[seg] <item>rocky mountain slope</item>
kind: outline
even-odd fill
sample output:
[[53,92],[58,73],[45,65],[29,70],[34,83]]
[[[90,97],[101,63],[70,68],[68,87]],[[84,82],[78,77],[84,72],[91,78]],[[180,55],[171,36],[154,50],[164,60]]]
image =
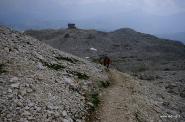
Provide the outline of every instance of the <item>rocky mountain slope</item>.
[[0,122],[11,122],[9,121],[17,122],[37,122],[62,122],[74,122],[72,121],[80,122],[85,120],[88,111],[93,108],[96,104],[96,96],[100,89],[99,84],[108,82],[108,77],[104,67],[90,62],[67,53],[62,52],[47,45],[31,37],[27,36],[23,34],[9,29],[5,27],[0,27]]
[[123,72],[127,72],[142,81],[140,83],[145,91],[145,96],[146,96],[160,107],[164,112],[174,116],[179,115],[181,116],[181,121],[185,120],[185,84],[185,47],[182,43],[165,39],[161,39],[151,35],[138,32],[128,28],[121,29],[111,32],[102,32],[94,30],[70,29],[50,30],[29,30],[24,33],[34,37],[54,47],[76,55],[84,58],[87,57],[91,57],[89,58],[96,62],[100,55],[107,55],[111,58],[113,62],[112,67],[113,67]]
[[[108,117],[113,120],[127,120],[131,122],[136,121],[162,121],[166,122],[181,121],[185,121],[185,87],[184,52],[184,46],[177,42],[168,42],[149,35],[139,33],[129,29],[122,29],[110,33],[100,32],[93,30],[46,30],[42,33],[36,31],[35,34],[41,38],[45,37],[44,41],[63,50],[63,49],[74,54],[84,57],[88,56],[94,59],[98,58],[98,55],[107,53],[113,60],[115,67],[119,65],[120,70],[129,72],[133,76],[110,69],[109,75],[102,65],[99,65],[67,53],[62,52],[47,45],[29,36],[9,29],[5,27],[0,27],[0,116],[0,121],[12,121],[25,122],[32,121],[45,122],[49,121],[64,122],[81,122],[85,121],[89,111],[95,108],[99,102],[98,94],[102,88],[108,86],[109,80],[113,81],[111,85],[101,96],[104,101],[100,102],[104,105],[100,107],[100,120],[107,121]],[[59,37],[63,39],[57,46],[57,40]],[[51,42],[52,38],[56,38],[56,43]],[[112,43],[117,45],[112,49]],[[93,121],[100,121],[96,119],[93,118]],[[124,44],[131,44],[125,47]],[[117,114],[114,117],[111,113]],[[105,114],[101,113],[107,110]],[[122,41],[116,39],[124,39]],[[63,48],[59,47],[63,44]],[[101,42],[95,42],[99,40]]]
[[[122,71],[132,71],[139,70],[141,67],[149,69],[160,70],[164,70],[168,68],[172,70],[180,70],[184,69],[185,50],[185,46],[179,42],[161,39],[151,35],[147,34],[140,33],[128,28],[123,28],[125,29],[121,29],[111,32],[102,32],[94,30],[71,29],[47,30],[29,30],[24,33],[34,37],[54,47],[59,49],[73,54],[84,58],[89,57],[95,59],[99,57],[99,55],[108,55],[113,61],[113,65],[117,68]],[[90,50],[92,48],[98,49],[96,51]],[[174,64],[174,61],[178,61],[178,64]]]
[[157,36],[161,38],[172,39],[173,40],[177,40],[183,42],[185,45],[185,32],[176,32],[178,33],[173,33],[159,34],[154,34]]

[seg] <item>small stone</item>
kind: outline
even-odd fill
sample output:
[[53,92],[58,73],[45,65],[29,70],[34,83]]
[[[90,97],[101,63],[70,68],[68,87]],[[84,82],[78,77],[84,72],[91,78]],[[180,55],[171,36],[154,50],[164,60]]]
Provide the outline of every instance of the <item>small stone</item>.
[[29,120],[33,120],[35,119],[31,116],[28,116],[27,119]]
[[27,92],[26,91],[26,89],[22,89],[21,91],[20,89],[20,93],[23,97]]
[[69,122],[73,122],[73,119],[69,118],[68,119]]
[[27,105],[30,107],[34,106],[34,103],[31,102]]
[[69,122],[69,120],[65,119],[63,119],[63,122]]
[[20,122],[28,122],[27,118],[22,118],[21,117]]
[[36,57],[42,60],[44,60],[43,56],[39,54],[36,52],[33,53],[37,56]]
[[14,77],[10,79],[10,82],[14,82],[18,81],[18,77]]
[[55,116],[58,117],[61,115],[57,112],[55,112]]
[[31,115],[30,112],[26,111],[23,111],[25,112],[21,114],[25,116]]
[[31,88],[27,88],[26,92],[27,91],[29,93],[31,93],[33,90]]
[[93,103],[89,102],[87,102],[87,104],[93,107],[95,105]]
[[10,93],[12,93],[12,89],[9,88],[8,91]]
[[17,106],[22,107],[24,105],[19,101],[16,102]]
[[18,88],[20,84],[21,83],[15,83],[10,85],[12,86],[10,87],[17,88]]
[[71,79],[65,77],[64,79],[64,83],[71,85],[73,82]]
[[55,112],[47,110],[47,113],[51,114],[55,114],[53,113]]
[[65,118],[67,116],[67,112],[64,110],[62,113],[62,114]]
[[42,70],[46,68],[42,65],[43,64],[39,62],[37,65],[37,68],[40,70]]
[[41,110],[41,107],[36,107],[36,110],[39,111]]
[[76,122],[82,122],[82,120],[78,119],[77,118]]
[[11,94],[7,95],[8,98],[12,98],[13,96],[13,94]]
[[26,105],[25,110],[29,110],[30,108],[31,107],[27,106]]

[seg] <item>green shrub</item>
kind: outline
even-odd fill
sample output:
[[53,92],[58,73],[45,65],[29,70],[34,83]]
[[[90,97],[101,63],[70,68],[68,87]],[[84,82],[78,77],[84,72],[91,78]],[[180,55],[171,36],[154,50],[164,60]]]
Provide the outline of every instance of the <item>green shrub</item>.
[[65,68],[66,67],[59,64],[50,64],[46,62],[41,61],[43,65],[48,67],[48,68],[56,70],[60,70]]
[[67,70],[66,72],[72,74],[76,76],[80,79],[87,80],[89,79],[89,76],[84,73],[82,73],[74,71]]
[[99,94],[97,93],[92,93],[91,95],[90,102],[93,103],[94,107],[91,109],[95,110],[95,108],[97,108],[100,102]]
[[149,69],[148,68],[145,64],[141,64],[137,66],[133,71],[134,72],[143,72]]
[[110,82],[108,81],[98,81],[98,85],[101,89],[103,87],[104,88],[108,88],[106,87],[110,86]]
[[4,64],[0,64],[0,74],[7,72],[4,70],[4,66],[6,66]]
[[66,57],[58,56],[60,57],[55,57],[56,59],[61,60],[65,60],[71,63],[75,63],[74,64],[79,61],[73,58]]
[[77,72],[77,74],[76,74],[80,80],[81,79],[88,80],[89,78],[90,77],[85,74]]
[[69,38],[70,36],[68,33],[64,35],[64,38]]

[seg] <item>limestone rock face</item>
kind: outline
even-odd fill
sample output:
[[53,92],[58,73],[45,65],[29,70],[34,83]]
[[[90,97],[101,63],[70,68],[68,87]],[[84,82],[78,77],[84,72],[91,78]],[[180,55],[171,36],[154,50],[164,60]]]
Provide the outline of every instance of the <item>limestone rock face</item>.
[[72,122],[78,120],[84,121],[89,107],[86,103],[87,102],[84,95],[88,93],[97,88],[95,81],[100,80],[107,81],[108,79],[106,72],[102,66],[95,64],[93,64],[88,61],[66,53],[62,52],[47,45],[35,39],[18,32],[10,30],[9,28],[4,27],[0,27],[0,121],[29,122],[27,121],[43,122],[60,121]]

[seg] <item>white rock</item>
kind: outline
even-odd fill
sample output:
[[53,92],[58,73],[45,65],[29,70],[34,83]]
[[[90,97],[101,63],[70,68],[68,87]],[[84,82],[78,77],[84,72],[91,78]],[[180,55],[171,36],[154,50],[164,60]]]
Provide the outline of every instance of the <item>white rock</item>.
[[54,112],[49,110],[47,110],[47,113],[52,114],[54,114]]
[[17,103],[17,107],[18,106],[22,107],[24,105],[19,101],[17,101],[16,105]]
[[14,77],[10,79],[10,82],[14,82],[18,81],[18,77]]
[[25,112],[21,114],[25,116],[31,115],[29,114],[31,113],[27,111],[23,111]]
[[87,102],[87,104],[93,107],[95,105],[93,103],[89,102]]
[[10,93],[12,93],[12,89],[9,88],[8,91]]
[[31,88],[27,88],[26,91],[29,93],[33,91]]
[[82,122],[82,120],[78,119],[77,118],[76,122]]
[[64,84],[65,83],[69,85],[72,85],[73,83],[73,82],[70,78],[66,78],[65,76],[64,80]]
[[21,117],[20,122],[28,122],[27,118],[22,118]]
[[27,106],[23,109],[27,110],[31,108],[30,107]]
[[42,70],[46,68],[42,65],[43,64],[39,62],[37,65],[37,68],[40,70]]
[[43,56],[39,54],[36,52],[33,53],[37,56],[36,57],[42,60],[44,60]]
[[62,114],[65,118],[67,116],[67,112],[64,110],[62,113]]
[[41,110],[41,107],[36,107],[36,110],[39,111]]
[[92,47],[93,48],[89,48],[91,49],[89,50],[96,51],[98,50]]
[[17,88],[18,88],[20,84],[21,83],[15,83],[10,85],[12,86],[10,87]]
[[73,122],[73,119],[69,118],[68,119],[69,122]]
[[63,122],[71,122],[67,119],[63,119]]
[[27,89],[21,89],[20,92],[21,95],[23,96],[27,93],[26,90]]
[[34,103],[31,102],[27,105],[30,107],[34,106]]

